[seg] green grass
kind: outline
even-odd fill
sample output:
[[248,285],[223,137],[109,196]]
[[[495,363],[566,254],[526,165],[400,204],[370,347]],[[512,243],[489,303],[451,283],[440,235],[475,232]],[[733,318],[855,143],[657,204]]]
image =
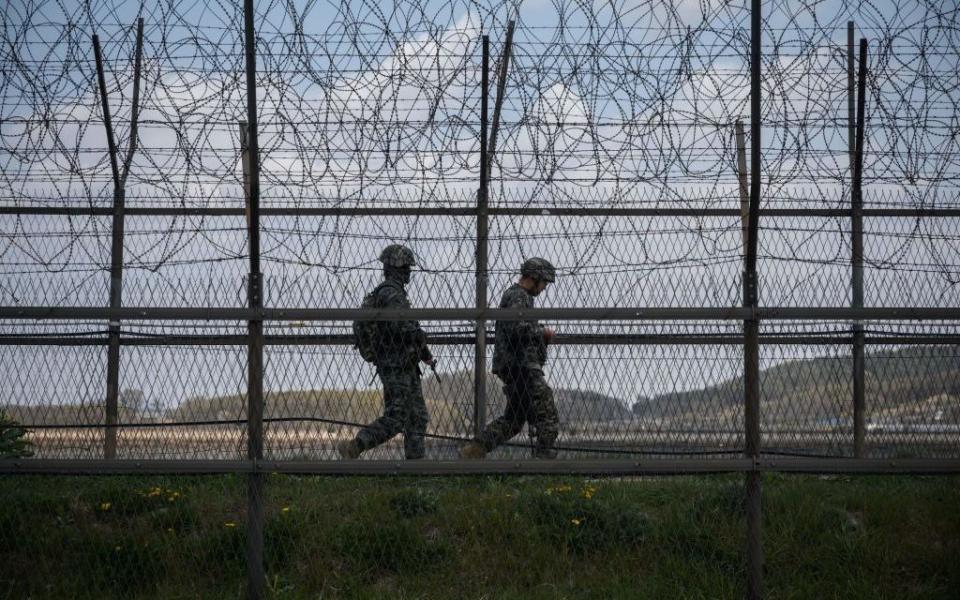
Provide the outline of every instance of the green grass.
[[[282,598],[738,598],[744,595],[742,477],[730,476],[591,480],[582,478],[505,477],[426,479],[402,478],[330,478],[269,475],[264,540],[270,596]],[[237,598],[245,590],[245,478],[229,476],[167,477],[71,477],[7,476],[0,479],[0,597],[69,598]],[[765,581],[768,598],[959,598],[960,570],[960,478],[769,476],[763,482]]]

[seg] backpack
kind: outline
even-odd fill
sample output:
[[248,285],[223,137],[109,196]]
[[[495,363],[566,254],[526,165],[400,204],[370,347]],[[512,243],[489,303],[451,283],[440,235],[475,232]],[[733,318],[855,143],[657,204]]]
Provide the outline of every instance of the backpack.
[[[365,361],[371,363],[375,362],[379,335],[377,321],[367,320],[355,320],[352,324],[354,343],[354,347]],[[380,289],[380,285],[373,290],[365,295],[360,307],[361,309],[376,308],[376,296]]]

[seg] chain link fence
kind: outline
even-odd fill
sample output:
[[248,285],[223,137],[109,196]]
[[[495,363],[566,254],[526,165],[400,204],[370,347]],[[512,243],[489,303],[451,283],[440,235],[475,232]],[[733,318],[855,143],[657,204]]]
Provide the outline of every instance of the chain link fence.
[[[502,498],[525,498],[515,518],[609,583],[636,565],[598,552],[602,545],[642,554],[652,538],[682,554],[710,544],[693,535],[673,541],[637,507],[643,491],[605,486],[603,506],[590,503],[601,482],[563,479],[535,493],[508,479],[400,480],[387,492],[354,480],[301,475],[641,474],[747,473],[747,492],[720,479],[705,494],[747,516],[749,568],[736,548],[703,550],[759,590],[759,472],[960,472],[960,209],[957,124],[959,12],[930,3],[742,4],[674,1],[589,6],[562,1],[541,12],[520,4],[417,0],[390,4],[198,3],[181,6],[17,0],[4,12],[0,83],[0,353],[4,447],[3,555],[15,572],[38,568],[31,580],[3,579],[12,594],[44,596],[123,595],[295,595],[293,585],[339,598],[370,592],[347,572],[383,569],[382,592],[407,589],[439,564],[484,579],[458,562],[472,558],[509,570],[509,556],[471,556],[450,541],[475,539],[482,520],[494,521],[498,543],[534,551],[532,538],[511,534]],[[532,256],[550,260],[557,278],[541,292],[519,269]],[[417,263],[407,275],[377,260],[391,243],[411,247]],[[356,322],[372,323],[374,362],[365,362],[357,348]],[[61,551],[84,558],[67,573],[34,558]],[[468,492],[490,501],[472,517],[452,506]],[[44,535],[29,535],[29,512],[50,516]],[[470,444],[482,446],[483,462],[460,458]],[[360,306],[376,287],[378,302]]]

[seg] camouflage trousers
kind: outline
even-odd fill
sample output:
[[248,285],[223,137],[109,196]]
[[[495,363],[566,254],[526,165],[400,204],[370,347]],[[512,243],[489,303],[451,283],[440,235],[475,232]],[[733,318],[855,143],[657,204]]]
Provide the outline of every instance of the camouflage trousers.
[[404,436],[405,458],[410,459],[420,459],[425,455],[424,436],[429,418],[422,391],[419,368],[415,365],[401,367],[391,367],[381,366],[376,369],[383,385],[384,395],[384,410],[383,415],[360,430],[355,438],[362,450],[367,450],[385,442],[402,432]]
[[553,396],[553,391],[546,382],[542,371],[524,369],[513,371],[507,371],[498,375],[504,383],[503,389],[507,399],[507,404],[503,415],[486,426],[477,440],[484,448],[488,452],[518,434],[526,422],[535,441],[534,455],[539,458],[553,458],[557,455],[553,447],[558,436],[559,419]]

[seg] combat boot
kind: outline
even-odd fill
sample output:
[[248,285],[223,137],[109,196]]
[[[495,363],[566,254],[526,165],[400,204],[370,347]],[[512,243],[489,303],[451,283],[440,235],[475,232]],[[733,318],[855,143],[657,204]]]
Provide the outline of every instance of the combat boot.
[[479,442],[470,442],[460,448],[460,458],[467,460],[477,460],[485,458],[487,453],[484,447]]
[[345,440],[338,443],[336,447],[338,452],[343,459],[357,459],[360,455],[362,451],[356,439],[349,440]]

